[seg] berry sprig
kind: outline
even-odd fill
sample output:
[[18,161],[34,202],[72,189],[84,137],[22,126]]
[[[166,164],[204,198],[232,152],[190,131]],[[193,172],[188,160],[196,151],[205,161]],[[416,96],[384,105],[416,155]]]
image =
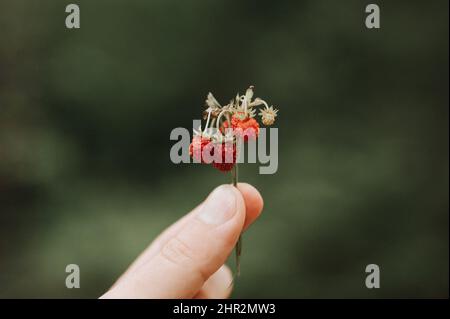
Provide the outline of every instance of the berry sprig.
[[255,118],[256,114],[256,108],[263,105],[265,107],[260,110],[261,121],[264,125],[269,126],[273,124],[277,115],[278,110],[268,105],[265,101],[260,98],[253,99],[253,91],[254,87],[250,86],[246,91],[245,95],[238,95],[227,104],[222,107],[212,94],[213,93],[209,93],[205,102],[207,108],[203,113],[203,117],[206,121],[204,129],[200,127],[198,131],[194,131],[194,135],[190,148],[190,155],[197,161],[206,164],[211,164],[216,168],[224,172],[231,171],[236,164],[236,159],[238,151],[236,142],[238,138],[242,138],[245,143],[251,140],[256,140],[259,134],[260,125]]
[[[237,141],[240,139],[246,142],[257,139],[259,134],[260,125],[256,119],[256,109],[261,106],[259,114],[262,124],[269,126],[273,124],[277,115],[278,110],[268,105],[265,101],[258,97],[253,99],[254,91],[254,87],[250,86],[246,91],[244,95],[237,94],[229,103],[223,106],[216,100],[212,93],[208,93],[205,103],[207,108],[203,113],[203,119],[206,121],[204,129],[200,127],[194,134],[189,150],[191,158],[200,163],[209,164],[223,172],[232,171],[232,181],[234,186],[237,186],[238,175],[237,168],[237,157],[239,150]],[[235,248],[236,252],[236,275],[240,274],[240,259],[242,243],[242,236],[241,234]]]

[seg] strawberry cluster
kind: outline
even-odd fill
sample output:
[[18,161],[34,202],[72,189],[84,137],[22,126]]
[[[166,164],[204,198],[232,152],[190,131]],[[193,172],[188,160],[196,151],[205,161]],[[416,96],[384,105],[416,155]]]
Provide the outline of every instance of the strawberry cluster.
[[218,142],[207,134],[200,135],[196,134],[193,138],[189,148],[190,156],[197,162],[205,164],[212,164],[216,168],[222,171],[226,172],[231,170],[236,162],[236,144],[231,140]]
[[272,125],[277,115],[278,110],[269,107],[265,101],[259,98],[253,99],[253,86],[250,86],[246,91],[245,95],[238,95],[226,105],[221,106],[210,92],[205,101],[207,108],[204,112],[204,119],[206,119],[205,128],[193,132],[195,133],[189,148],[190,156],[197,162],[207,164],[211,164],[220,171],[227,172],[231,170],[235,165],[238,151],[237,148],[237,139],[241,139],[245,142],[257,139],[259,132],[259,125],[255,118],[256,112],[256,107],[264,104],[265,108],[260,110],[261,121],[265,125]]

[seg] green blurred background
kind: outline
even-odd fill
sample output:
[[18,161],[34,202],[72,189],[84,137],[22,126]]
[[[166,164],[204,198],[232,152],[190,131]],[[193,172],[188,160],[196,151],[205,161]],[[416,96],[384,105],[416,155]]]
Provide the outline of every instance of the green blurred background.
[[[448,297],[448,211],[449,207],[448,94],[448,1],[187,1],[155,0],[51,1],[0,0],[0,297],[32,297],[95,298],[104,292],[156,235],[196,205],[216,185],[229,182],[229,177],[207,166],[170,163],[170,131],[177,126],[192,128],[192,119],[199,119],[208,90],[214,92],[219,101],[225,101],[254,84],[258,95],[279,107],[279,171],[274,175],[258,175],[258,166],[251,163],[240,168],[240,179],[256,186],[265,198],[265,208],[260,220],[245,234],[241,276],[236,285],[233,297],[339,298],[362,297]],[[381,6],[381,30],[367,30],[364,24],[366,4],[375,2]],[[81,6],[81,30],[65,29],[65,6],[73,1]],[[381,269],[381,288],[369,290],[364,286],[366,264],[377,263]],[[65,265],[76,262],[81,267],[81,289],[65,288]]]

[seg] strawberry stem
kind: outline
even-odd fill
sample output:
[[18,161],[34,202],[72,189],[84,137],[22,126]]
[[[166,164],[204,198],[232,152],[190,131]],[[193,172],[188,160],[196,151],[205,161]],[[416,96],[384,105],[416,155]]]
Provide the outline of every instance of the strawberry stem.
[[[236,274],[234,275],[239,276],[240,274],[240,262],[242,247],[242,235],[240,235],[235,247],[236,263]],[[234,166],[233,166],[231,174],[232,174],[232,182],[233,186],[237,187],[238,177],[238,165],[236,162]]]
[[211,109],[210,111],[209,109],[208,114],[207,120],[205,126],[205,130],[203,131],[207,132],[208,130],[208,126],[210,121],[211,115]]

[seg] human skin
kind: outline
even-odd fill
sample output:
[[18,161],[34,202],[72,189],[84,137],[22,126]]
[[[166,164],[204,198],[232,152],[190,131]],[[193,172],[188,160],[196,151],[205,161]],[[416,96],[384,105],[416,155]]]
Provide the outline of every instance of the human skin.
[[189,213],[173,224],[157,237],[140,255],[117,281],[101,298],[227,298],[232,293],[232,274],[229,268],[224,264],[227,258],[232,252],[241,232],[246,230],[259,216],[263,207],[263,201],[259,192],[251,185],[244,183],[239,183],[237,188],[230,185],[222,185],[218,187],[199,205]]

